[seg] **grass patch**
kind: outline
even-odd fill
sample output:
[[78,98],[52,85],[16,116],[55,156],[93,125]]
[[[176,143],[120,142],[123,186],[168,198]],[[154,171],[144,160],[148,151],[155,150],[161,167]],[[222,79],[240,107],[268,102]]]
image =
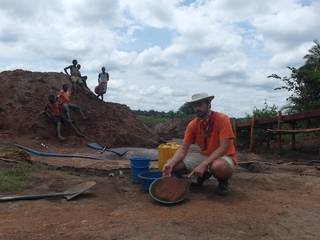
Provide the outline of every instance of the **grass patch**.
[[162,123],[167,121],[171,118],[166,117],[150,116],[138,115],[137,117],[141,120],[148,126],[153,126],[159,123]]
[[17,191],[21,190],[29,184],[30,184],[33,179],[33,173],[40,168],[38,165],[32,165],[30,166],[1,166],[0,169],[0,192],[3,191]]

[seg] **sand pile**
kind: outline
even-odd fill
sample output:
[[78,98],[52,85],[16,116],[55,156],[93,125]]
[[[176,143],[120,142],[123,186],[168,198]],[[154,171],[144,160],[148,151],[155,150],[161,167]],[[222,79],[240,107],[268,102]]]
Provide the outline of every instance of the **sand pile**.
[[[45,115],[41,114],[47,102],[47,96],[50,94],[56,94],[64,83],[72,84],[65,74],[50,72],[47,73],[16,70],[14,71],[5,71],[0,73],[0,132],[6,132],[13,136],[23,136],[31,139],[35,137],[54,142],[58,141],[56,137],[55,126],[47,119]],[[71,113],[73,118],[80,129],[97,142],[112,147],[127,146],[140,147],[153,146],[157,144],[157,135],[138,119],[135,116],[127,106],[115,103],[106,103],[97,99],[93,93],[87,93],[81,89],[76,96],[71,101],[81,106],[88,118],[89,119],[83,120],[78,112]],[[66,144],[74,144],[85,143],[86,141],[80,137],[76,137],[74,132],[63,127],[62,132],[67,139]]]
[[188,124],[193,118],[193,116],[189,116],[191,117],[183,118],[177,118],[171,119],[163,123],[160,123],[154,126],[154,130],[160,137],[164,139],[169,140],[173,138],[183,138],[185,130]]

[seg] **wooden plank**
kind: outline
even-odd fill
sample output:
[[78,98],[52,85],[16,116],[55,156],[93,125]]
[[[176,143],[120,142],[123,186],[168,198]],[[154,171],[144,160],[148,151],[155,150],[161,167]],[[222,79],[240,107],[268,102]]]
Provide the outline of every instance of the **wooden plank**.
[[254,130],[255,120],[255,116],[254,114],[251,120],[250,136],[250,140],[249,151],[252,152],[254,148]]
[[11,159],[4,158],[0,157],[0,160],[3,161],[11,163],[24,163],[21,161],[19,161]]
[[284,115],[283,117],[283,121],[294,121],[308,119],[320,117],[320,109],[315,110],[306,112],[305,112],[294,114],[288,115]]
[[234,133],[235,138],[234,139],[234,144],[236,147],[237,143],[237,130],[236,119],[234,118],[231,119],[232,126]]
[[[278,131],[278,140],[279,154],[281,154],[282,150],[282,136],[281,132]],[[281,130],[282,114],[280,110],[278,113],[278,117],[277,126],[279,130]]]
[[[301,113],[286,115],[282,115],[282,122],[289,122],[307,119],[316,118],[320,118],[320,109],[316,110]],[[255,121],[255,125],[259,125],[276,124],[278,121],[278,117],[276,116],[274,117],[267,118],[261,119],[256,119]],[[237,122],[236,124],[238,128],[249,128],[251,125],[251,119],[246,119],[242,120],[237,120]]]
[[267,129],[268,132],[277,133],[287,134],[298,133],[305,133],[316,132],[320,132],[320,128],[311,128],[309,129],[293,129],[295,130],[289,129]]
[[[268,131],[266,134],[268,135],[266,135],[267,139],[266,138],[267,145],[267,149],[270,149],[270,147],[271,135]],[[272,126],[271,125],[271,127],[272,127]]]
[[[270,117],[272,118],[262,119],[256,119],[255,121],[257,126],[258,125],[263,125],[270,124],[275,123],[273,124],[277,123],[277,117]],[[237,120],[237,127],[240,128],[250,128],[252,120],[253,119],[247,119],[245,120]]]
[[[296,150],[296,142],[295,133],[292,133],[291,136],[291,149],[292,151]],[[292,130],[295,130],[295,123],[293,122],[290,124],[292,128]]]

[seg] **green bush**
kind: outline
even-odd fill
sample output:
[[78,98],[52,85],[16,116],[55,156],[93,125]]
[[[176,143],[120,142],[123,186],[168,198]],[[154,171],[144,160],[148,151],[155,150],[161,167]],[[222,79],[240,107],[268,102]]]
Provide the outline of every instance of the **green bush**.
[[253,114],[254,115],[256,119],[261,118],[267,118],[275,116],[279,115],[278,114],[278,108],[277,106],[273,104],[274,105],[269,105],[265,99],[264,106],[260,109],[255,106],[253,110],[252,114],[250,114],[246,113],[246,118],[252,118]]

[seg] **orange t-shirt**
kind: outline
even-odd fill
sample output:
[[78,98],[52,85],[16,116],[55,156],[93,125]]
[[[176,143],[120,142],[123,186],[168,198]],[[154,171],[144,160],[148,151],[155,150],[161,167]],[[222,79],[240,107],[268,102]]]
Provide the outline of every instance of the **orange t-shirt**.
[[231,157],[235,164],[237,164],[237,158],[233,140],[235,136],[228,116],[222,113],[218,112],[211,112],[208,120],[202,120],[198,118],[193,119],[188,125],[186,129],[183,142],[187,144],[197,144],[200,148],[202,154],[208,156],[212,154],[220,145],[220,140],[227,138],[232,140],[227,149],[226,155]]
[[70,92],[68,91],[66,92],[62,90],[61,89],[58,95],[58,100],[60,104],[70,103]]
[[54,116],[59,116],[61,115],[61,111],[60,106],[56,101],[54,104],[50,103],[49,102],[46,106],[46,111],[49,115]]

